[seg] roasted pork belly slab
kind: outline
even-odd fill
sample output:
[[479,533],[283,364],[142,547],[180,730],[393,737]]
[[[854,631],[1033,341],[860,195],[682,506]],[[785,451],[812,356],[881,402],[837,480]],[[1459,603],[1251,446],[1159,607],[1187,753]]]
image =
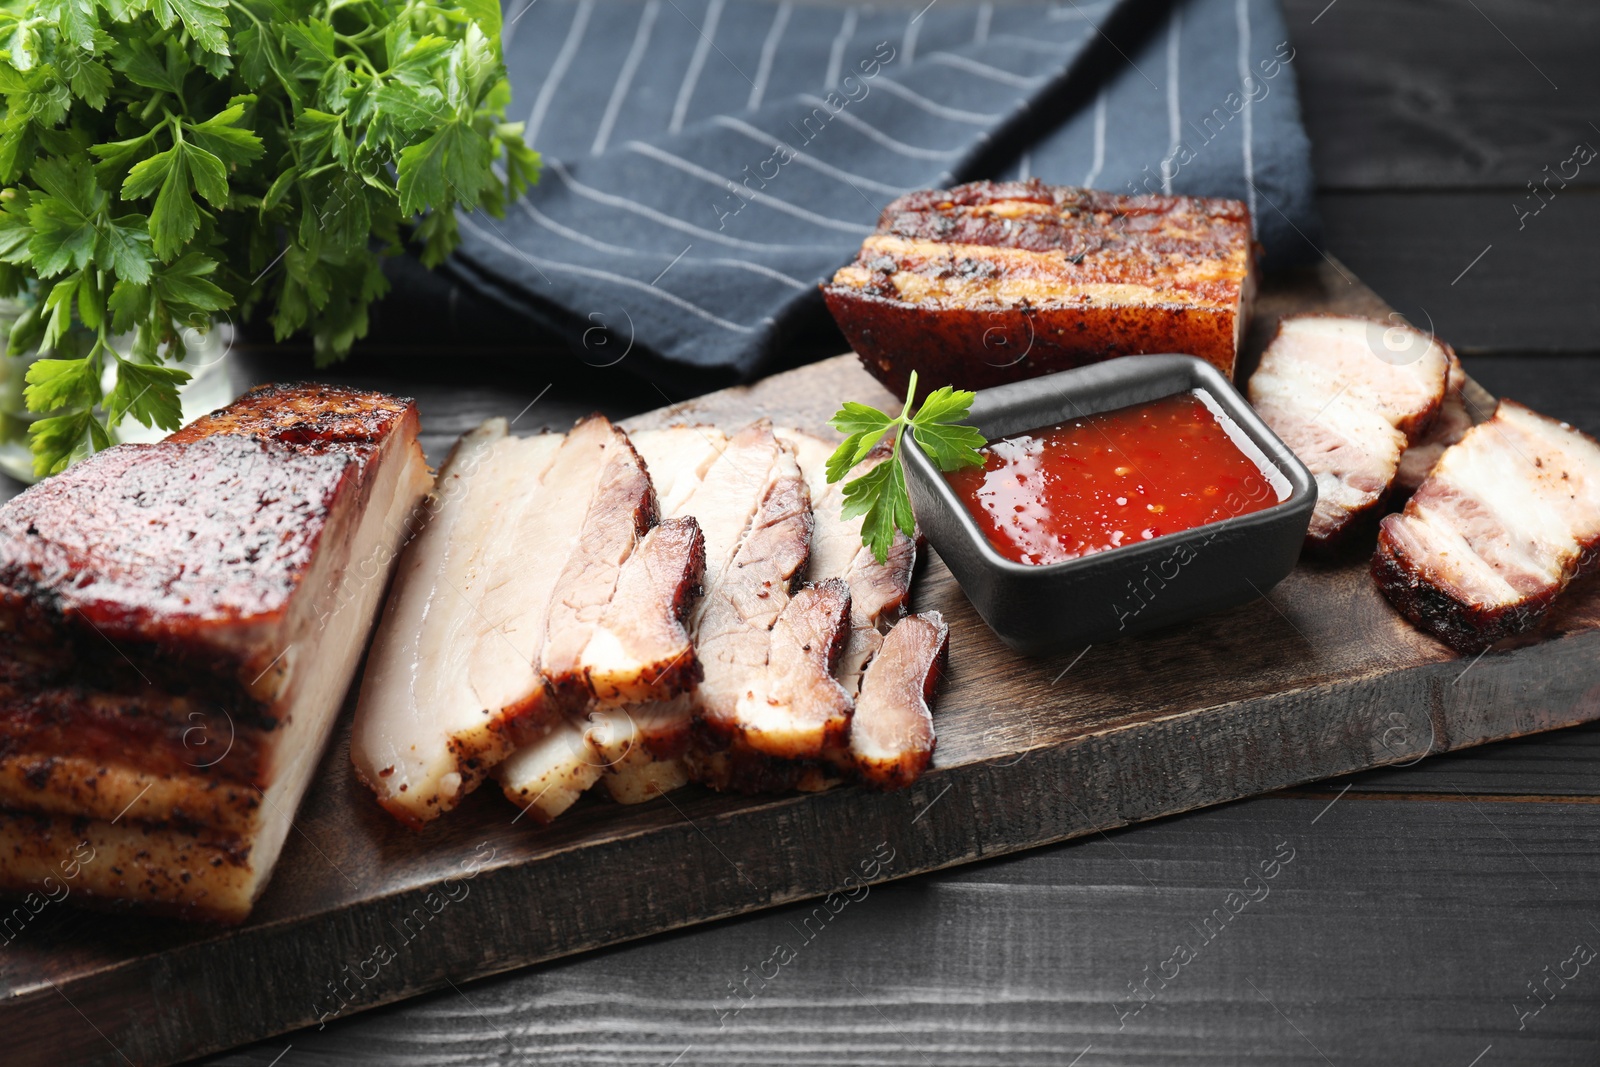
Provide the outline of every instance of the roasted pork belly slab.
[[10,810],[0,822],[0,887],[27,888],[57,851],[87,840],[98,855],[83,886],[93,894],[224,920],[241,920],[263,888],[343,699],[427,477],[412,402],[332,386],[264,386],[158,443],[115,447],[37,485],[0,509],[0,658],[6,661],[0,695],[0,804]]
[[1249,383],[1249,400],[1272,429],[1305,464],[1317,480],[1318,496],[1306,543],[1322,548],[1336,543],[1362,520],[1376,515],[1391,492],[1404,451],[1430,428],[1444,400],[1448,375],[1456,360],[1449,347],[1412,328],[1354,317],[1307,315],[1285,318]]
[[1029,182],[982,182],[906,195],[889,204],[852,263],[840,269],[823,289],[828,306],[868,370],[902,396],[911,370],[918,370],[926,384],[978,389],[1126,354],[1184,352],[1204,358],[1231,375],[1253,289],[1253,258],[1249,212],[1237,201],[1155,196],[1126,196]]
[[1536,625],[1568,582],[1593,563],[1600,543],[1600,444],[1570,426],[1540,415],[1513,401],[1501,401],[1491,419],[1467,431],[1460,442],[1446,449],[1402,513],[1383,519],[1372,568],[1379,587],[1407,620],[1460,652],[1470,653]]

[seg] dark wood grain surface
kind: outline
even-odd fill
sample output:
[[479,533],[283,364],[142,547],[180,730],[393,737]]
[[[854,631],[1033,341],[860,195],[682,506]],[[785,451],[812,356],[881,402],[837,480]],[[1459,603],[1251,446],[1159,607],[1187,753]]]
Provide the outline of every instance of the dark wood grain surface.
[[[1578,942],[1600,949],[1600,727],[1579,727],[1344,778],[872,889],[820,927],[801,903],[452,988],[217,1057],[226,1064],[776,1063],[1099,1064],[1590,1064],[1600,1061],[1600,959],[1566,981]],[[1584,353],[1599,353],[1595,203],[1575,185],[1519,230],[1513,207],[1542,166],[1562,160],[1593,116],[1596,34],[1592,3],[1291,1],[1288,7],[1323,187],[1324,245],[1400,309],[1469,351],[1467,367],[1488,389],[1600,430],[1600,379]],[[666,403],[653,387],[595,370],[484,376],[483,401],[517,408],[540,396],[528,416],[557,427],[594,407],[622,416]],[[687,835],[678,856],[619,854],[595,884],[649,882],[652,863],[725,863]],[[243,1019],[278,961],[264,954],[252,968],[213,974]],[[493,956],[477,925],[462,923],[425,950],[445,960]],[[437,362],[371,356],[349,375],[438,374]],[[1579,698],[1600,678],[1592,656],[1552,667]],[[1210,917],[1235,888],[1260,896],[1224,925]],[[88,1018],[57,1047],[82,1049],[108,1021]],[[429,416],[432,452],[462,427]],[[1261,866],[1287,845],[1294,857],[1265,880]],[[757,847],[731,861],[754,873],[765,859]],[[1164,982],[1180,940],[1193,956]],[[793,955],[768,979],[778,944]]]

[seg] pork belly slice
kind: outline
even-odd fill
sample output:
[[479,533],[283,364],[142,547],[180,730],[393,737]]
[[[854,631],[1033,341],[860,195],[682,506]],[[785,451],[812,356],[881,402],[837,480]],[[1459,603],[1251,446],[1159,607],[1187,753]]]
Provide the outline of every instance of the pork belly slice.
[[1395,480],[1395,489],[1407,493],[1414,492],[1423,482],[1439,458],[1448,447],[1459,442],[1475,422],[1464,394],[1467,377],[1459,359],[1452,351],[1445,396],[1430,428],[1402,454]]
[[[159,443],[112,448],[29,490],[0,509],[0,610],[14,621],[0,655],[26,654],[21,644],[52,628],[75,648],[96,640],[160,681],[120,695],[89,687],[58,705],[98,715],[96,730],[16,734],[19,720],[7,713],[8,752],[0,830],[0,888],[24,889],[80,839],[96,843],[101,860],[85,866],[84,892],[220,920],[242,920],[265,885],[351,680],[394,560],[428,479],[411,402],[332,386],[267,386]],[[232,748],[193,746],[194,759],[179,771],[132,729],[114,754],[109,748],[141,702],[187,699],[164,688],[186,674],[206,676],[205,691],[220,694],[231,673],[229,706],[241,711]]]
[[[708,427],[673,427],[638,432],[629,437],[650,473],[663,521],[646,537],[618,577],[618,590],[605,620],[586,647],[592,699],[591,719],[605,719],[605,730],[589,732],[590,738],[610,739],[607,750],[570,747],[561,751],[571,781],[592,780],[594,765],[602,766],[607,791],[621,803],[641,803],[688,781],[682,756],[690,741],[695,703],[685,692],[701,678],[702,669],[690,636],[696,596],[725,568],[753,514],[762,482],[745,472],[762,470],[770,452],[755,435],[741,439],[732,456],[723,458],[731,443],[721,431]],[[502,785],[512,802],[527,807],[529,772],[502,768]],[[562,804],[554,794],[541,801],[543,817],[553,818],[577,797],[575,793]],[[690,512],[689,502],[699,494],[696,509],[708,516],[708,532]]]
[[[656,520],[656,498],[646,467],[624,434],[613,427],[596,487],[582,519],[578,537],[551,591],[539,667],[549,687],[564,706],[576,708],[587,701],[589,686],[583,657],[613,602],[621,571]],[[683,583],[681,573],[669,596]],[[667,623],[677,622],[675,614],[668,614]],[[675,651],[687,646],[686,638]],[[649,590],[635,590],[635,597]],[[618,605],[619,612],[631,609]]]
[[859,690],[862,672],[882,643],[882,632],[903,614],[908,601],[917,551],[916,541],[898,530],[883,564],[862,544],[862,517],[846,520],[842,516],[844,484],[866,473],[889,456],[882,448],[861,462],[842,479],[831,484],[826,481],[826,463],[837,444],[798,430],[783,430],[779,433],[793,444],[811,493],[813,516],[812,548],[805,579],[814,584],[833,578],[843,579],[850,589],[850,631],[835,668],[835,676],[852,699]]
[[695,518],[670,518],[651,529],[619,570],[613,595],[592,630],[579,657],[591,701],[598,706],[629,705],[685,691],[698,681],[702,671],[686,626],[688,612],[699,595],[705,566],[705,541]]
[[[770,457],[758,506],[728,565],[708,585],[695,617],[694,636],[704,675],[695,692],[698,719],[710,735],[729,743],[738,739],[758,747],[758,736],[749,734],[740,709],[768,689],[774,625],[789,603],[791,589],[799,579],[809,554],[812,520],[808,490],[790,446],[780,441],[764,423],[749,430]],[[727,455],[732,455],[742,433],[730,445]]]
[[543,735],[520,746],[497,768],[497,777],[507,798],[542,825],[546,824],[566,810],[588,789],[596,783],[604,772],[606,764],[592,736],[593,725],[582,716],[561,711],[549,722]]
[[1381,590],[1409,621],[1457,651],[1468,654],[1537,624],[1566,585],[1594,560],[1600,541],[1600,444],[1564,423],[1542,416],[1513,401],[1502,400],[1491,419],[1468,430],[1460,442],[1445,451],[1401,514],[1384,517],[1371,570]]
[[1231,374],[1255,285],[1249,210],[1239,201],[1122,195],[1029,182],[977,182],[908,194],[889,204],[854,259],[821,288],[831,311],[867,369],[899,396],[904,394],[909,372],[916,368],[926,383],[977,389],[1132,353],[1189,352]]
[[840,743],[849,728],[853,698],[834,677],[834,667],[849,636],[850,592],[844,580],[835,578],[801,588],[789,601],[775,621],[770,634],[765,670],[756,675],[749,690],[737,700],[735,746],[782,759],[808,759],[820,757],[826,747]]
[[[504,420],[492,420],[462,441],[441,474],[435,513],[407,556],[369,661],[352,740],[352,756],[359,774],[393,815],[416,829],[455,805],[549,715],[585,701],[587,681],[582,655],[612,599],[620,573],[655,515],[649,477],[624,434],[601,416],[590,416],[563,437],[510,438]],[[542,672],[545,665],[555,672],[555,684]]]
[[[547,596],[557,572],[546,560],[542,569],[516,547],[514,538],[536,509],[542,481],[563,444],[562,436],[509,437],[505,420],[490,420],[462,438],[451,452],[425,505],[426,523],[399,563],[393,589],[368,657],[352,733],[351,754],[357,773],[392,815],[416,829],[454,804],[512,747],[510,724],[542,696],[542,681],[533,662],[543,635],[540,590]],[[506,598],[500,597],[498,618],[484,610],[493,584],[528,591],[528,606],[517,618],[508,618]],[[566,515],[573,538],[580,519]]]
[[1335,544],[1362,519],[1376,514],[1390,494],[1404,450],[1428,429],[1442,404],[1454,355],[1446,345],[1409,327],[1354,317],[1304,314],[1283,319],[1249,384],[1249,399],[1264,420],[1315,476],[1319,495],[1306,540],[1309,546],[1321,548]]
[[929,704],[947,657],[948,628],[939,612],[931,611],[903,618],[890,630],[879,652],[866,669],[851,726],[849,752],[855,772],[864,783],[886,790],[902,788],[916,780],[928,767],[936,744]]

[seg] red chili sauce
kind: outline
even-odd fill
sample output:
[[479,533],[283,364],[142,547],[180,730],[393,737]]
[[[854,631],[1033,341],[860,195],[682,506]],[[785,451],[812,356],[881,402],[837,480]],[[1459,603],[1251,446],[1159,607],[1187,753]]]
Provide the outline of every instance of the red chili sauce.
[[1191,391],[1120,409],[1099,413],[992,442],[983,449],[985,465],[953,471],[946,477],[994,548],[1004,557],[1027,564],[1052,564],[1268,508],[1288,494],[1281,478],[1270,478],[1230,435],[1230,428],[1200,393]]

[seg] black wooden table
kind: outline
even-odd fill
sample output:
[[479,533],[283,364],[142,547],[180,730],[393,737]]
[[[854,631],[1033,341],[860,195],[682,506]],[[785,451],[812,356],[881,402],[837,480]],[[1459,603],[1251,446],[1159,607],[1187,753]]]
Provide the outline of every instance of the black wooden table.
[[[799,908],[780,909],[489,979],[216,1057],[214,1065],[597,1063],[1222,1064],[1392,1065],[1597,1064],[1600,1052],[1600,728],[1578,728],[1250,800],[1015,857],[876,887],[749,998],[740,987],[792,933]],[[1453,342],[1483,385],[1600,434],[1600,260],[1600,165],[1534,202],[1529,191],[1584,141],[1600,145],[1600,8],[1587,0],[1532,5],[1511,0],[1288,0],[1288,14],[1320,181],[1324,247],[1410,317]],[[405,351],[413,310],[394,305],[382,311],[388,348],[371,347],[340,375],[356,384],[419,380],[431,457],[476,419],[533,404],[524,417],[557,428],[595,407],[617,417],[661,405],[665,393],[614,373],[539,365],[516,374],[492,362]],[[1275,856],[1280,867],[1238,919],[1216,933],[1211,910]]]

